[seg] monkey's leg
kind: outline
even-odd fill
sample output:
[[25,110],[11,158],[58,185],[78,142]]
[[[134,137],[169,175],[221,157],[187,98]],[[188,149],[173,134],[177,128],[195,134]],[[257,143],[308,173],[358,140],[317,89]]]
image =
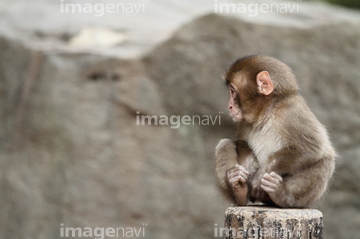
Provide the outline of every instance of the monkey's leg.
[[[216,148],[215,157],[216,155],[216,165],[217,185],[221,193],[229,200],[236,204],[246,204],[247,199],[247,187],[246,182],[248,174],[247,170],[243,166],[243,169],[237,167],[245,164],[246,157],[247,158],[253,154],[246,143],[237,142],[236,146],[235,142],[229,139],[224,139],[219,142]],[[245,200],[244,199],[244,195],[246,195]],[[232,182],[229,181],[231,178]],[[238,180],[237,182],[233,180]]]
[[249,173],[247,169],[243,166],[237,164],[229,170],[227,172],[227,179],[229,183],[231,189],[235,197],[235,198],[237,205],[246,205],[248,201],[248,189],[247,182],[249,177]]

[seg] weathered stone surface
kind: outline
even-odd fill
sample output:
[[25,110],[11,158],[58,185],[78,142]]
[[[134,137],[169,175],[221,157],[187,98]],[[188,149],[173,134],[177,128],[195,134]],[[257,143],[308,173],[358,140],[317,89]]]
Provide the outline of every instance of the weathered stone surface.
[[[356,230],[360,217],[355,215],[359,208],[357,196],[360,192],[358,184],[354,180],[358,180],[359,158],[358,142],[360,142],[359,132],[360,118],[360,104],[355,103],[360,101],[360,74],[357,66],[360,62],[358,55],[360,51],[360,20],[356,23],[341,22],[337,24],[323,25],[307,29],[278,27],[274,25],[258,25],[242,21],[233,17],[212,14],[200,18],[180,29],[172,39],[160,46],[152,52],[149,70],[152,79],[157,79],[161,89],[160,93],[168,100],[163,104],[169,111],[178,114],[193,114],[198,111],[204,114],[210,114],[215,109],[226,112],[226,99],[222,90],[215,85],[214,81],[218,81],[223,70],[234,59],[240,56],[255,54],[271,55],[280,59],[290,65],[297,76],[302,94],[314,112],[327,127],[335,147],[339,153],[336,172],[330,185],[330,189],[321,202],[320,207],[324,213],[326,221],[325,236],[331,238],[351,237]],[[231,127],[230,119],[224,119],[222,125]],[[188,82],[183,79],[192,81],[196,87],[191,89]],[[345,223],[339,226],[339,218],[350,223]],[[347,220],[347,215],[351,215],[352,221]],[[232,137],[223,133],[224,137]],[[179,69],[180,61],[182,70]],[[193,53],[198,51],[199,55]],[[209,134],[215,135],[213,131]]]
[[279,238],[294,239],[298,238],[305,239],[323,239],[323,215],[319,210],[311,209],[284,209],[264,207],[258,207],[250,206],[248,207],[231,207],[226,210],[225,215],[225,223],[224,238],[235,239],[261,238],[266,239],[274,239]]
[[[31,1],[13,0],[0,2],[0,134],[0,226],[0,238],[58,238],[61,224],[72,227],[140,227],[147,223],[145,235],[149,238],[210,238],[214,236],[214,223],[223,224],[223,211],[229,203],[222,202],[214,187],[214,148],[219,139],[232,136],[232,124],[226,112],[227,93],[221,82],[222,71],[236,58],[248,54],[267,54],[277,57],[292,66],[299,79],[303,94],[314,111],[327,126],[340,155],[335,178],[321,208],[324,213],[326,238],[356,238],[359,222],[359,160],[360,90],[358,65],[360,64],[359,21],[358,13],[324,5],[301,3],[301,14],[264,14],[254,17],[239,14],[229,15],[206,14],[213,12],[213,1],[146,1],[146,13],[141,15],[107,14],[103,17],[96,17],[92,14],[59,14],[59,2],[41,0]],[[177,130],[168,126],[136,126],[137,113],[153,115],[219,115],[223,111],[220,126],[181,125]]]

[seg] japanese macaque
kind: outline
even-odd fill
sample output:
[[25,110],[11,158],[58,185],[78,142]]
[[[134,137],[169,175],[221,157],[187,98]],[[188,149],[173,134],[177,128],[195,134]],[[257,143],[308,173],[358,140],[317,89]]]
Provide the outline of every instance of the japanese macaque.
[[235,61],[225,75],[225,81],[230,93],[228,108],[233,119],[237,124],[235,139],[221,139],[216,148],[216,172],[220,191],[231,201],[238,205],[245,205],[250,201],[291,208],[308,207],[318,200],[324,193],[335,168],[335,152],[328,137],[326,129],[317,119],[298,92],[298,87],[295,76],[287,65],[277,59],[266,56],[248,56]]

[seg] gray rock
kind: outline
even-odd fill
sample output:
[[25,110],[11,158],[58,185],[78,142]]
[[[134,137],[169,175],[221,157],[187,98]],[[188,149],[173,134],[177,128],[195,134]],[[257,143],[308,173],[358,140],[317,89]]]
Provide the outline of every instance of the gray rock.
[[[227,93],[221,81],[222,71],[236,58],[249,54],[265,54],[274,56],[289,64],[298,77],[302,92],[310,106],[328,128],[340,155],[336,175],[321,207],[324,213],[326,238],[355,238],[360,217],[356,213],[360,207],[357,198],[360,192],[357,182],[359,165],[359,143],[360,107],[358,103],[360,90],[358,66],[360,62],[359,21],[358,12],[317,4],[301,3],[301,12],[297,14],[261,14],[255,18],[245,14],[205,14],[214,11],[214,2],[192,1],[145,1],[146,14],[108,14],[98,18],[91,14],[59,14],[59,3],[37,0],[30,3],[19,0],[0,3],[0,117],[2,124],[0,128],[0,224],[4,226],[0,232],[0,238],[58,238],[62,227],[130,227],[145,230],[146,238],[208,238],[214,236],[214,224],[223,224],[223,213],[228,203],[221,200],[214,187],[214,148],[219,139],[232,136],[233,126],[226,112]],[[221,125],[182,125],[177,129],[160,125],[136,125],[136,118],[146,115],[202,115],[221,116]]]
[[[153,51],[150,55],[149,71],[153,79],[157,79],[163,98],[168,99],[165,103],[165,107],[172,113],[192,114],[199,112],[203,114],[209,114],[217,110],[225,111],[225,103],[227,95],[216,85],[223,69],[235,59],[241,56],[255,54],[270,55],[280,59],[290,65],[298,79],[301,91],[307,101],[314,112],[327,127],[337,150],[339,154],[336,173],[331,185],[330,190],[320,205],[326,219],[325,228],[325,234],[327,238],[353,237],[359,217],[352,215],[354,220],[350,222],[345,219],[350,207],[354,211],[360,210],[356,195],[360,193],[356,182],[359,158],[357,146],[360,141],[358,130],[360,123],[360,105],[356,103],[360,100],[360,91],[359,72],[356,66],[360,63],[358,55],[360,51],[360,38],[359,23],[340,22],[336,24],[322,25],[306,29],[254,24],[232,17],[212,14],[200,18],[180,29],[173,38]],[[340,231],[338,216],[348,222],[342,225]],[[183,79],[189,80],[195,87],[190,89],[190,83]],[[223,128],[229,121],[224,120]],[[192,99],[189,104],[185,99]]]

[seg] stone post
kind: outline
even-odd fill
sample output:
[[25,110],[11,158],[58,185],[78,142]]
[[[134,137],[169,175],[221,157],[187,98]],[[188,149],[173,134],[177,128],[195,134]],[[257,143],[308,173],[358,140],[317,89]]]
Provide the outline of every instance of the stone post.
[[287,209],[257,206],[247,206],[243,207],[229,207],[225,213],[225,227],[221,234],[228,239],[283,239],[323,239],[323,216],[321,212],[315,209]]

